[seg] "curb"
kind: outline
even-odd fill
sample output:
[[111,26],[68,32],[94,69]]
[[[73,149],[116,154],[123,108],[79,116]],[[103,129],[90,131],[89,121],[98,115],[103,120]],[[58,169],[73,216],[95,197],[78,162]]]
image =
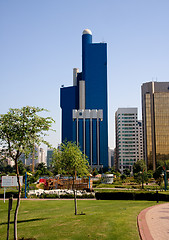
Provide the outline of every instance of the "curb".
[[152,206],[152,207],[147,208],[141,211],[137,217],[137,221],[138,229],[140,237],[141,240],[154,240],[149,230],[146,220],[146,215],[147,211],[148,211],[152,208],[156,206]]

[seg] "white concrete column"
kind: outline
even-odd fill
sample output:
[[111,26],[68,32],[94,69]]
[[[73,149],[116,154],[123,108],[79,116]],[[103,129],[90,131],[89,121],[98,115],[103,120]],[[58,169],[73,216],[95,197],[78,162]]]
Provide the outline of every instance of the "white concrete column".
[[85,81],[84,80],[80,80],[79,83],[79,109],[85,109]]
[[90,153],[91,167],[93,165],[92,152],[93,152],[92,149],[92,118],[90,118]]
[[100,158],[100,150],[99,137],[99,119],[97,116],[97,163],[99,166]]
[[77,145],[79,143],[78,134],[79,136],[78,125],[78,116],[77,118],[77,126],[76,124],[77,130]]
[[83,119],[83,143],[84,155],[85,153],[85,146],[86,148],[85,143],[85,130],[86,132],[85,127],[85,123],[86,125],[85,120],[85,116]]
[[77,86],[77,74],[79,71],[79,69],[77,68],[73,68],[73,86]]

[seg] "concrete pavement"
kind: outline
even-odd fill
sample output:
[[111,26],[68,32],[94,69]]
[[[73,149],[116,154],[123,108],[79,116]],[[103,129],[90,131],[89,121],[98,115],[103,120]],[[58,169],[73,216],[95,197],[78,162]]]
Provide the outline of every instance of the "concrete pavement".
[[161,204],[154,206],[150,207],[146,209],[145,209],[139,214],[137,219],[140,236],[141,240],[169,240],[169,203],[163,203],[165,204]]

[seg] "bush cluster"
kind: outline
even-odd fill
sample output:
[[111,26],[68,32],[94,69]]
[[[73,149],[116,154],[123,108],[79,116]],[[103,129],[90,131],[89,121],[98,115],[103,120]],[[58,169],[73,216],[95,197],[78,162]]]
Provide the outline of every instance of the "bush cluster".
[[46,194],[44,193],[40,195],[39,198],[47,198],[45,199],[54,198],[58,198],[60,197],[56,194]]
[[[64,199],[70,198],[74,198],[74,195],[72,194],[60,194],[62,195],[54,194],[47,194],[43,193],[45,194],[41,194],[39,198],[46,198],[44,199],[53,198],[59,198],[63,199],[66,198]],[[96,197],[92,194],[84,194],[82,195],[78,195],[75,197],[80,198],[92,198]]]
[[[14,191],[9,191],[11,192],[6,192],[5,194],[5,198],[10,198],[11,194],[13,197],[13,198],[17,198],[18,196],[18,192]],[[4,198],[4,193],[0,193],[0,198]]]
[[169,201],[169,194],[165,194],[153,192],[96,192],[95,196],[97,200],[140,200],[157,201]]

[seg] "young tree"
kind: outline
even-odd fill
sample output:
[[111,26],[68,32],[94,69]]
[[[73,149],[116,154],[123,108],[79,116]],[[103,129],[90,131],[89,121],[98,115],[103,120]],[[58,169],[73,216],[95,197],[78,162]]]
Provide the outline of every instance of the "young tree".
[[52,172],[51,172],[48,170],[46,165],[44,164],[46,163],[39,163],[36,167],[36,171],[34,175],[35,179],[37,179],[41,176],[52,176],[53,175]]
[[[18,160],[18,167],[19,173],[20,175],[24,175],[26,171],[25,167],[22,161],[20,160]],[[15,169],[16,169],[16,168],[14,165]]]
[[144,160],[138,160],[135,164],[134,162],[133,169],[134,177],[138,183],[142,183],[142,190],[144,187],[144,182],[147,182],[148,181],[147,172],[146,164],[145,164]]
[[21,154],[25,154],[27,157],[33,150],[35,144],[40,145],[40,143],[44,143],[50,147],[49,143],[44,140],[45,132],[51,129],[52,123],[55,121],[49,117],[44,118],[37,115],[39,113],[43,111],[47,111],[46,109],[26,106],[20,109],[11,109],[5,114],[0,114],[0,136],[1,152],[2,156],[9,157],[13,159],[15,163],[18,185],[19,190],[18,191],[18,196],[17,203],[14,216],[14,240],[17,240],[17,218],[20,202],[21,190],[21,186],[19,178],[19,172],[18,161]]
[[[88,165],[89,165],[86,157],[81,151],[79,147],[79,146],[76,145],[76,143],[69,142],[65,142],[61,144],[61,148],[59,149],[54,150],[53,159],[53,165],[55,169],[58,173],[73,177],[73,183],[76,178],[77,175],[81,177],[83,176],[87,176],[89,173],[89,169]],[[75,215],[77,215],[77,211],[76,194],[76,190],[73,184],[74,197],[75,207]]]
[[124,174],[123,173],[120,177],[122,181],[123,183],[126,178],[126,175]]
[[130,170],[128,169],[124,169],[123,173],[128,177],[130,177]]
[[133,168],[133,173],[136,174],[134,173],[138,173],[142,171],[144,170],[142,169],[146,170],[147,168],[146,169],[146,165],[144,161],[145,160],[138,160],[138,161],[134,163]]

